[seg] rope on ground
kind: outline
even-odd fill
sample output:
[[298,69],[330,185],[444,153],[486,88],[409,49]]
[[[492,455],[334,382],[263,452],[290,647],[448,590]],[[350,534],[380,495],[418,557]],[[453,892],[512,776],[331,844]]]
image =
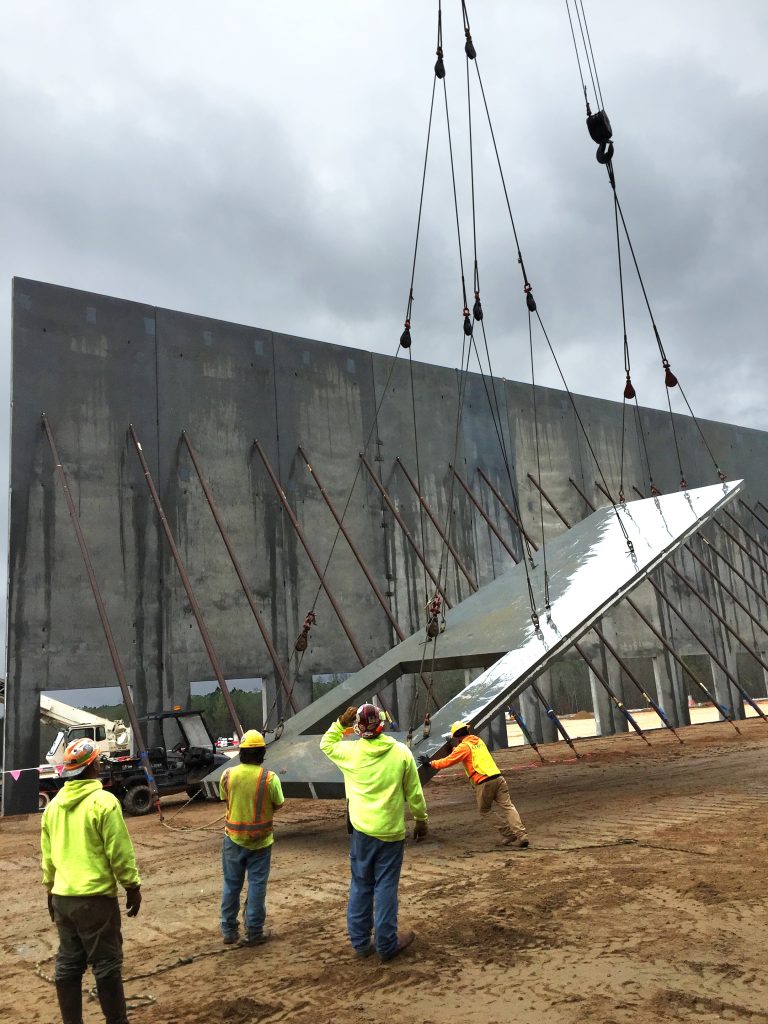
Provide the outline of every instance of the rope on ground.
[[221,834],[221,827],[214,828],[217,822],[221,821],[226,817],[226,813],[220,815],[216,818],[209,822],[199,826],[173,826],[164,821],[162,823],[169,831],[186,832],[213,831]]
[[202,791],[199,790],[191,796],[168,818],[161,819],[161,824],[170,831],[187,832],[193,832],[206,830],[220,832],[220,828],[214,829],[211,827],[226,817],[226,813],[221,814],[211,821],[199,826],[174,826],[169,824],[194,801],[202,795]]
[[[200,960],[234,952],[238,947],[233,945],[205,951],[185,957],[180,957],[170,963],[159,966],[148,971],[127,976],[122,979],[124,984],[149,979],[185,966],[190,965]],[[126,1004],[129,1011],[155,1005],[156,997],[149,995],[126,995]],[[44,966],[53,962],[57,954],[52,954],[46,958],[37,962],[35,966],[35,974],[48,984],[55,985],[55,978],[43,970]],[[94,1001],[98,999],[96,986],[87,991],[89,999]]]

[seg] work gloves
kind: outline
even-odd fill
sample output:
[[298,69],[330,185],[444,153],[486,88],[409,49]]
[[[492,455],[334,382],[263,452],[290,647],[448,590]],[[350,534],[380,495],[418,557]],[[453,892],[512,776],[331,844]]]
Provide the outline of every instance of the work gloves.
[[417,820],[414,822],[413,839],[417,842],[423,840],[428,834],[428,824],[426,820]]
[[127,916],[134,917],[138,914],[142,901],[141,890],[138,886],[126,890],[126,904]]
[[53,894],[49,891],[47,894],[47,902],[48,912],[52,923],[55,919],[53,900]]
[[420,753],[417,758],[418,762],[421,767],[430,767],[430,760],[429,756],[424,753]]
[[357,708],[352,706],[347,708],[339,718],[338,720],[340,725],[345,728],[349,728],[355,724],[357,713]]

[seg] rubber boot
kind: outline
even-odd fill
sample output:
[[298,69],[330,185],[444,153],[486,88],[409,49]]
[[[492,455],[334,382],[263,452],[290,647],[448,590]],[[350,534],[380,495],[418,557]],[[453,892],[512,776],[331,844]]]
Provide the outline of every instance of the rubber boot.
[[114,974],[97,980],[97,992],[101,1008],[105,1018],[106,1024],[128,1024],[127,1010],[121,974]]
[[56,980],[55,985],[63,1024],[82,1024],[82,990],[80,978],[67,978]]

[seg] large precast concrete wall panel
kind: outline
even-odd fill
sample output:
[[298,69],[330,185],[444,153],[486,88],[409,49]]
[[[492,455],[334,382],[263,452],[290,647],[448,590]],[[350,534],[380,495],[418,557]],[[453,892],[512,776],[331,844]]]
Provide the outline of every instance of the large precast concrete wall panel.
[[[284,617],[270,595],[282,592],[282,572],[274,562],[281,552],[281,522],[276,500],[270,495],[254,503],[250,465],[250,447],[255,437],[261,437],[270,458],[277,456],[274,426],[276,411],[272,340],[270,332],[157,309],[159,473],[155,483],[226,676],[237,678],[273,674],[266,650],[229,559],[186,448],[179,440],[186,430],[261,611],[276,633],[284,639]],[[163,631],[166,704],[187,703],[190,681],[212,679],[211,666],[169,549],[163,541]],[[266,671],[253,673],[256,664]]]
[[[158,532],[143,489],[143,482],[126,447],[125,428],[131,420],[146,423],[145,440],[149,465],[157,467],[157,379],[155,309],[136,303],[16,279],[13,294],[14,323],[7,683],[4,757],[6,765],[27,767],[39,761],[38,693],[45,690],[114,685],[114,673],[50,451],[41,427],[41,412],[47,416],[64,463],[128,677],[139,704],[150,702],[161,686],[161,631],[159,619]],[[36,807],[36,777],[25,773],[13,788],[26,808],[33,794]]]
[[[340,516],[350,498],[344,524],[376,580],[384,584],[383,552],[377,535],[370,528],[371,512],[364,480],[358,475],[358,452],[375,441],[374,416],[376,407],[369,353],[276,334],[275,363],[279,460],[272,462],[306,541],[334,598],[338,601],[352,637],[366,659],[378,655],[392,643],[389,624],[343,536],[337,536],[339,530],[297,447],[302,446]],[[293,641],[300,631],[306,614],[316,603],[317,627],[311,630],[309,646],[302,659],[304,686],[310,685],[312,674],[327,675],[356,671],[361,664],[293,527],[284,516],[285,557],[284,571],[287,584],[287,616]],[[260,459],[254,454],[253,471],[271,487]]]
[[[114,685],[112,667],[40,418],[47,414],[78,509],[118,646],[140,713],[188,702],[190,684],[214,676],[126,429],[133,422],[227,677],[264,677],[273,702],[275,671],[217,529],[180,434],[189,434],[259,609],[292,680],[300,706],[311,700],[314,680],[355,671],[360,663],[313,569],[253,442],[258,440],[354,637],[365,662],[391,648],[396,633],[335,522],[300,452],[302,446],[365,564],[406,636],[421,628],[434,587],[360,458],[361,451],[432,568],[454,604],[491,580],[526,554],[519,532],[482,475],[512,508],[515,485],[524,528],[538,545],[562,532],[579,521],[591,511],[571,480],[595,507],[607,503],[596,480],[619,498],[624,423],[623,485],[627,500],[649,490],[648,468],[633,405],[573,396],[590,442],[585,439],[570,397],[564,392],[413,361],[405,350],[392,357],[22,279],[14,281],[12,446],[5,768],[30,767],[39,759],[38,697],[45,690]],[[742,610],[685,550],[673,562],[757,653],[768,651],[767,529],[737,502],[704,530],[688,544],[738,596]],[[723,423],[700,422],[711,456],[690,416],[674,416],[679,458],[666,412],[640,408],[640,422],[655,484],[663,490],[678,490],[681,464],[690,488],[716,481],[713,458],[729,476],[746,479],[743,501],[768,521],[766,480],[768,434]],[[626,603],[604,616],[603,629],[625,658],[639,666],[675,721],[686,721],[688,686],[674,662]],[[764,670],[668,568],[656,578],[729,671],[738,671],[750,657],[750,687]],[[641,609],[687,656],[700,657],[702,648],[648,584],[633,596]],[[34,773],[4,787],[5,810],[34,809]],[[630,685],[592,633],[584,646],[632,702]],[[467,571],[460,569],[405,476],[411,474],[441,529],[446,530]],[[301,658],[292,647],[316,598],[317,623]],[[542,736],[550,726],[527,697],[521,703]],[[730,692],[720,669],[710,677],[720,693]],[[482,514],[452,475],[452,465],[475,497]],[[607,729],[623,727],[599,707]],[[409,684],[398,689],[407,716]]]

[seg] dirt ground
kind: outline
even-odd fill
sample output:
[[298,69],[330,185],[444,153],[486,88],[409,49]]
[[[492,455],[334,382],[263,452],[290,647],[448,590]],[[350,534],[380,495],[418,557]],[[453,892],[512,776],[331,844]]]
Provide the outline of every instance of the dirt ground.
[[[753,719],[741,726],[741,737],[726,723],[682,729],[683,747],[668,733],[653,733],[650,749],[635,735],[578,742],[582,760],[568,761],[563,743],[541,748],[552,763],[538,766],[530,748],[505,751],[498,758],[532,838],[532,849],[515,853],[497,845],[493,827],[478,818],[467,782],[456,771],[442,773],[427,789],[432,836],[419,846],[409,842],[401,885],[400,923],[414,926],[418,940],[401,957],[386,965],[353,959],[345,934],[345,902],[348,883],[347,840],[342,802],[290,801],[280,815],[268,899],[268,924],[276,936],[269,944],[252,950],[221,947],[217,927],[220,835],[214,831],[171,831],[153,818],[129,819],[144,880],[144,902],[139,918],[124,920],[126,991],[144,1006],[131,1010],[134,1024],[272,1024],[284,1021],[294,1024],[445,1024],[449,1021],[542,1024],[648,1024],[667,1021],[768,1021],[766,860],[768,852],[768,726]],[[45,979],[56,944],[39,881],[36,816],[0,820],[0,1019],[5,1024],[58,1022],[53,987]],[[182,806],[181,798],[165,801],[171,826],[205,826],[221,810],[217,805]],[[86,1004],[85,1024],[102,1020],[96,1002]]]

